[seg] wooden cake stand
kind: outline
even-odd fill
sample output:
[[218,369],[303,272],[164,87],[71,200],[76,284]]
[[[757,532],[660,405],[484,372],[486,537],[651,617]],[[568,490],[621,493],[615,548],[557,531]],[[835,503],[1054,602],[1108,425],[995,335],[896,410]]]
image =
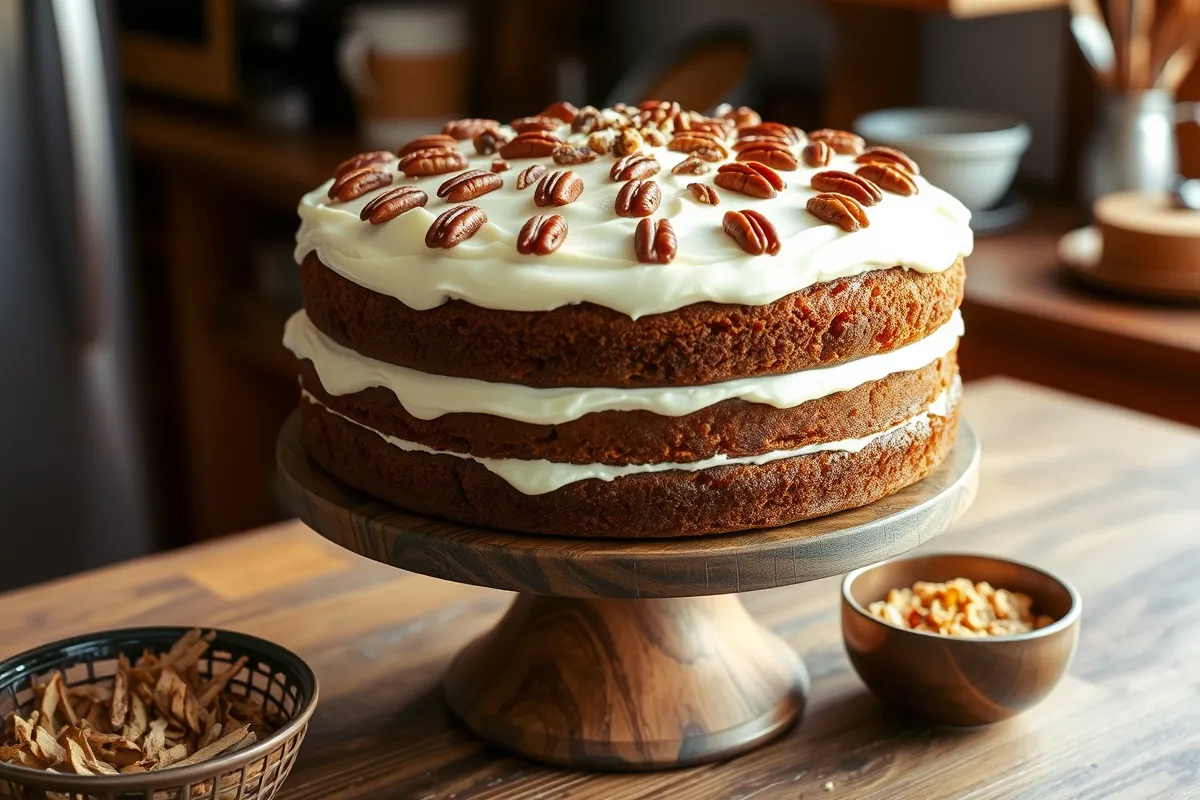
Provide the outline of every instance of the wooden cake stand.
[[449,668],[444,687],[451,708],[481,737],[534,759],[577,768],[648,769],[675,767],[726,758],[755,747],[786,729],[802,711],[809,686],[807,671],[795,651],[749,616],[735,593],[782,586],[832,576],[900,554],[943,532],[969,506],[977,487],[979,447],[971,428],[960,420],[956,447],[937,471],[919,483],[864,508],[783,527],[728,535],[660,540],[603,540],[540,536],[471,527],[409,513],[350,488],[319,468],[303,447],[299,417],[294,413],[280,432],[277,453],[284,495],[297,515],[314,530],[347,549],[392,566],[448,580],[520,592],[498,625],[459,653]]

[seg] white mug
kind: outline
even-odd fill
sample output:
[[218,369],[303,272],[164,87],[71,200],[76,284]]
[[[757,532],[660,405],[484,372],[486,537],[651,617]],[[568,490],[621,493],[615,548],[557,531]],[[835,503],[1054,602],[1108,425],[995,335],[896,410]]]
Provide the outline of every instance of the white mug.
[[413,137],[439,131],[446,120],[463,116],[466,98],[467,68],[467,18],[465,8],[453,2],[421,6],[375,6],[355,8],[348,16],[339,49],[339,62],[342,76],[356,96],[363,138],[369,147],[381,149],[394,149]]

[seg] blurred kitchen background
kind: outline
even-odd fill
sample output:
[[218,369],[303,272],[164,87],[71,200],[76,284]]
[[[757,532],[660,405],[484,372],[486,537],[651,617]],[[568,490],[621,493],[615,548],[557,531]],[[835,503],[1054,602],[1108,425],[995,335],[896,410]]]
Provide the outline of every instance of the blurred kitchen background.
[[[1113,12],[1056,0],[614,0],[599,3],[517,0],[423,3],[310,0],[0,0],[0,173],[8,189],[0,198],[4,394],[0,400],[0,589],[159,549],[237,532],[281,517],[271,489],[275,434],[298,398],[293,363],[279,343],[283,320],[300,302],[292,251],[297,198],[326,179],[339,160],[370,145],[392,147],[455,116],[512,119],[564,98],[580,105],[664,97],[706,110],[725,100],[802,127],[853,127],[862,113],[894,107],[943,107],[994,114],[965,118],[1007,133],[998,172],[1021,159],[1014,187],[1006,177],[977,213],[980,236],[969,270],[961,361],[966,378],[1003,373],[1197,425],[1200,421],[1200,313],[1181,298],[1154,299],[1096,288],[1070,275],[1058,253],[1060,237],[1087,223],[1092,186],[1084,151],[1105,99],[1073,38],[1070,20]],[[1200,135],[1190,123],[1179,128],[1182,174],[1200,176]],[[1182,99],[1200,99],[1200,78],[1178,62],[1171,85]],[[1174,148],[1166,122],[1162,139],[1147,148]],[[1178,48],[1195,47],[1189,20]],[[1176,4],[1163,0],[1156,8],[1163,19]]]

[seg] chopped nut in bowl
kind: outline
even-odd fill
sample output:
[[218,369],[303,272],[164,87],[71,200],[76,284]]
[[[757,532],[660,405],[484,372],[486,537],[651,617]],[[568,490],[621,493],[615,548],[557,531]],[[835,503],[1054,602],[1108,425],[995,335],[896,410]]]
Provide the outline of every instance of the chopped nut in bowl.
[[138,628],[87,635],[46,645],[3,661],[0,670],[0,798],[119,798],[123,800],[179,800],[194,798],[268,800],[280,789],[295,759],[317,699],[316,677],[300,658],[275,644],[240,633],[177,628]]
[[845,645],[853,667],[872,692],[890,704],[944,725],[983,725],[1006,719],[1041,701],[1064,675],[1078,640],[1081,601],[1076,591],[1067,583],[1033,566],[998,558],[958,554],[937,554],[878,563],[847,574],[842,584],[842,628]]

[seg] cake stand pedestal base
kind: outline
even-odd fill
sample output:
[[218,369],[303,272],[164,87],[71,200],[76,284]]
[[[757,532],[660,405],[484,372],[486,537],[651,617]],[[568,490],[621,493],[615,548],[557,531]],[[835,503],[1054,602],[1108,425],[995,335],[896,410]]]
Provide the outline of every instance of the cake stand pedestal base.
[[801,660],[782,640],[759,625],[741,604],[736,594],[828,577],[898,555],[943,532],[970,505],[978,483],[979,445],[969,425],[960,420],[956,444],[940,466],[919,482],[867,506],[782,527],[724,535],[671,539],[593,539],[534,535],[469,526],[403,511],[351,488],[324,471],[306,452],[297,414],[282,429],[277,447],[281,493],[305,524],[347,549],[389,565],[440,578],[520,593],[498,625],[466,648],[451,664],[444,684],[449,704],[471,729],[490,741],[534,759],[575,768],[627,770],[669,768],[728,758],[784,732],[803,709],[810,682]]
[[537,760],[566,766],[599,769],[651,769],[683,766],[727,758],[754,747],[786,729],[801,712],[810,682],[800,657],[779,638],[755,622],[735,595],[689,598],[626,600],[547,597],[521,594],[498,625],[463,651],[453,662],[446,679],[446,693],[452,709],[483,738]]

